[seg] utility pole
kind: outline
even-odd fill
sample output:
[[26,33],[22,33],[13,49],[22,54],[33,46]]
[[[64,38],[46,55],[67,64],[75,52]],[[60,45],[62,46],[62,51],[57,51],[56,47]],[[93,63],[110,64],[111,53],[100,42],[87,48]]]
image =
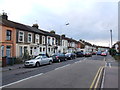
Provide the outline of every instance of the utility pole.
[[112,30],[110,30],[111,42],[111,48],[112,46]]

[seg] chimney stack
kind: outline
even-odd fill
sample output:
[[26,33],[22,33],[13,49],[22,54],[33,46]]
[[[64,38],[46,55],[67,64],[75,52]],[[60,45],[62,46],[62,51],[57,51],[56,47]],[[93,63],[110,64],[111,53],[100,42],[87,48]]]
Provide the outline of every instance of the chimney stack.
[[0,17],[3,19],[8,20],[7,12],[6,14],[4,11]]
[[65,37],[65,34],[63,34],[62,37]]
[[33,26],[31,26],[38,29],[39,28],[38,24],[33,24]]

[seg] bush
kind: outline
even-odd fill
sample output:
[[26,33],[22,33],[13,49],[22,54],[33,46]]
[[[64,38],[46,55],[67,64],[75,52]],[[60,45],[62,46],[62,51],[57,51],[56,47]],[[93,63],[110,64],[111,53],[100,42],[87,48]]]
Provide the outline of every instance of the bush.
[[115,58],[115,60],[120,61],[120,55],[119,55],[112,56]]

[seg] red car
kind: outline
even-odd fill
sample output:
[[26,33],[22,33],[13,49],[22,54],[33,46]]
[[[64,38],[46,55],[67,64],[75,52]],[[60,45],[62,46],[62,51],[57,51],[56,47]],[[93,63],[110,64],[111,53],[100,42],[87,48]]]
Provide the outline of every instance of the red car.
[[102,52],[101,55],[102,56],[107,56],[107,53],[106,52]]
[[87,57],[91,57],[93,55],[89,52],[85,52],[84,56]]

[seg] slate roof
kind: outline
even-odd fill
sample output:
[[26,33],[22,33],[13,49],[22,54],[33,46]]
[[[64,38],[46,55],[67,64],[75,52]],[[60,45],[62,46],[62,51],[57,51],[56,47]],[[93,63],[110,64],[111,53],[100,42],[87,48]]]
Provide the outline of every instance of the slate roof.
[[24,31],[35,32],[35,33],[44,34],[45,36],[45,33],[41,31],[39,31],[41,30],[27,25],[26,25],[15,22],[8,20],[2,19],[2,21],[0,21],[0,24],[4,26],[7,26],[13,28],[19,29]]

